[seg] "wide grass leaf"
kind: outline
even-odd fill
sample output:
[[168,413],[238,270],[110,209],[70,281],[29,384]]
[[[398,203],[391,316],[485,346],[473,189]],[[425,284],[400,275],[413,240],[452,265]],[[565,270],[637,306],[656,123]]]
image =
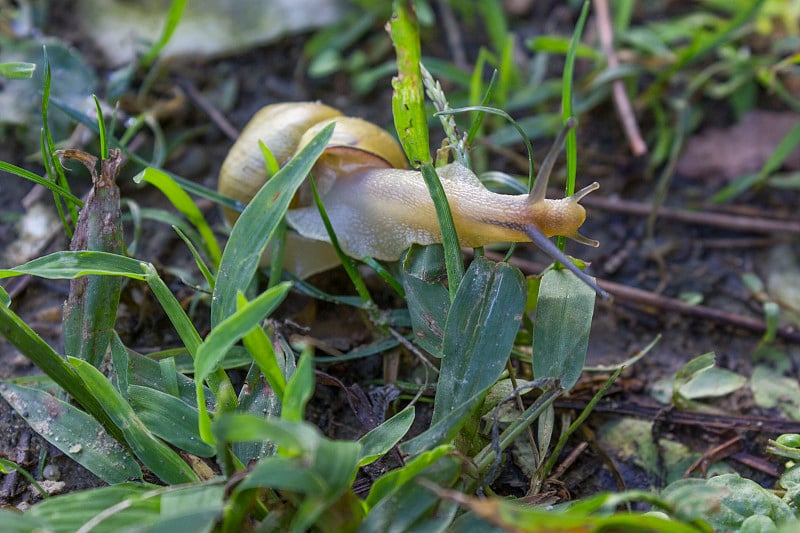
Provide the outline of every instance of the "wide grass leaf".
[[550,377],[560,378],[562,387],[569,389],[576,383],[583,369],[587,350],[596,293],[593,289],[581,281],[573,274],[565,270],[549,270],[543,277],[540,284],[533,340],[533,369],[535,378]]
[[157,436],[172,444],[180,449],[201,457],[210,457],[214,455],[214,451],[212,447],[202,441],[198,431],[198,411],[177,397],[154,389],[133,385],[129,385],[128,390],[128,397],[131,405],[145,426]]
[[127,483],[121,483],[113,486],[74,492],[51,498],[33,506],[26,514],[49,525],[45,531],[55,533],[73,533],[107,509],[127,500],[132,501],[128,507],[110,515],[92,531],[122,531],[134,524],[141,527],[154,523],[159,515],[160,502],[158,498],[142,498],[142,496],[159,487],[155,485]]
[[411,453],[450,441],[466,421],[468,413],[481,399],[486,390],[494,384],[504,368],[514,342],[525,307],[526,293],[524,278],[518,269],[506,263],[496,263],[484,258],[477,258],[469,267],[459,287],[450,309],[445,326],[442,348],[443,355],[430,429],[405,445],[404,450]]
[[[91,416],[105,427],[111,435],[121,441],[123,440],[123,433],[106,413],[93,394],[86,387],[83,381],[55,350],[48,344],[6,305],[0,305],[0,331],[4,337],[43,372],[62,388],[84,408]],[[0,295],[6,294],[0,287]]]
[[112,486],[75,492],[55,497],[32,507],[25,515],[48,527],[41,530],[56,533],[71,533],[77,531],[108,532],[127,531],[169,532],[180,531],[202,532],[210,530],[221,514],[225,487],[221,484],[212,484],[174,488],[166,488],[153,485],[125,483]]
[[[460,508],[455,502],[439,499],[415,482],[403,484],[395,491],[375,502],[358,531],[364,533],[374,532],[381,533],[389,531],[445,531]],[[415,479],[425,479],[433,483],[449,486],[454,483],[461,472],[461,463],[455,456],[448,456],[429,465],[418,474]]]
[[130,406],[111,385],[104,375],[95,368],[82,360],[69,357],[70,362],[101,404],[108,415],[121,429],[125,436],[125,440],[142,463],[166,483],[175,484],[199,481],[197,476],[179,455],[152,434],[141,421]]
[[436,357],[441,357],[442,341],[446,320],[450,305],[449,292],[440,279],[444,270],[443,248],[438,245],[422,247],[414,245],[409,251],[403,263],[402,280],[414,334],[414,342]]
[[61,451],[109,484],[124,482],[130,479],[139,479],[143,476],[138,464],[124,447],[105,432],[102,426],[87,413],[40,390],[20,386],[13,383],[1,383],[0,394],[26,421],[36,432]]

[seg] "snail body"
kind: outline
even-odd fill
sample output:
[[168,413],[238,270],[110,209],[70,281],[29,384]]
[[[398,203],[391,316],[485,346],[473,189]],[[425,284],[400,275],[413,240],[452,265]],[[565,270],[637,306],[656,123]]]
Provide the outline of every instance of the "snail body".
[[[223,164],[220,173],[219,192],[242,202],[249,202],[267,178],[258,140],[267,145],[279,163],[283,164],[330,121],[336,121],[333,137],[311,171],[342,250],[349,256],[359,259],[370,257],[388,261],[397,260],[413,243],[425,245],[443,242],[434,205],[420,171],[406,169],[406,160],[398,143],[384,130],[364,120],[342,116],[338,110],[319,103],[287,103],[267,106],[257,113],[245,128]],[[460,245],[474,248],[497,242],[533,242],[554,258],[561,262],[598,290],[594,282],[572,263],[548,238],[555,235],[563,235],[582,243],[597,246],[597,242],[580,235],[578,230],[585,220],[585,209],[577,202],[600,185],[595,183],[567,198],[553,200],[543,198],[548,175],[538,177],[531,194],[507,195],[490,192],[471,171],[457,162],[436,168],[453,216]],[[304,239],[328,243],[329,236],[309,190],[301,188],[286,215],[287,223]],[[225,215],[232,224],[238,214],[228,209]],[[300,272],[295,268],[295,274],[308,275],[308,268]],[[326,268],[310,267],[316,271]]]

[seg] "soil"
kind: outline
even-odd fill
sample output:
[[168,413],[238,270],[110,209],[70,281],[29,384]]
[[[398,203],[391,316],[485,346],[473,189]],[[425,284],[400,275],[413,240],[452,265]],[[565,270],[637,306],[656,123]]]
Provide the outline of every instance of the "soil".
[[[560,478],[560,494],[576,497],[619,487],[590,432],[619,417],[609,402],[647,421],[657,420],[655,432],[686,444],[692,450],[702,454],[737,435],[745,438],[742,452],[780,471],[781,463],[764,454],[764,442],[777,434],[734,424],[726,427],[672,421],[669,409],[652,398],[655,383],[668,378],[693,357],[713,350],[719,366],[750,377],[762,334],[726,323],[618,298],[614,303],[598,302],[590,340],[587,366],[611,365],[626,360],[661,334],[661,339],[646,356],[625,370],[598,411],[565,452],[565,456],[582,441],[594,443]],[[588,201],[588,219],[581,232],[603,243],[598,250],[571,244],[567,252],[592,262],[591,271],[601,279],[675,298],[685,294],[701,294],[705,306],[760,321],[762,308],[742,284],[741,275],[768,270],[769,242],[760,247],[738,245],[752,234],[660,218],[653,240],[646,239],[646,217],[596,208]],[[391,128],[390,78],[382,79],[371,93],[358,97],[345,74],[314,80],[303,75],[301,55],[306,36],[298,36],[233,57],[205,61],[185,59],[168,63],[162,82],[165,89],[191,86],[211,98],[233,83],[238,89],[234,103],[223,114],[239,130],[259,107],[276,101],[317,99]],[[610,103],[581,118],[579,133],[580,183],[601,182],[601,196],[650,203],[656,181],[646,178],[646,159],[631,156]],[[19,463],[41,480],[46,466],[50,477],[64,483],[51,489],[62,493],[103,484],[37,435],[0,398],[0,457]],[[214,188],[219,165],[232,142],[189,96],[174,115],[163,120],[167,135],[194,132],[168,160],[166,169]],[[277,315],[287,328],[315,339],[318,345],[345,352],[373,340],[359,315],[336,306],[294,294]],[[63,350],[60,334],[60,311],[69,288],[66,283],[21,278],[3,281],[3,286],[14,295],[12,308],[58,350]],[[146,353],[178,345],[176,336],[144,288],[130,283],[124,295],[117,326],[124,341],[133,349]],[[135,256],[156,263],[179,298],[193,296],[193,289],[180,281],[180,270],[195,271],[191,257],[170,227],[147,221]],[[320,378],[309,415],[331,437],[353,439],[364,432],[347,393],[334,380]],[[5,175],[0,196],[0,250],[19,238],[17,223],[30,204],[22,204],[32,188],[28,182]],[[383,360],[377,357],[317,366],[349,388],[357,384],[366,391],[383,379]],[[741,196],[736,204],[775,218],[796,219],[797,192],[761,190]],[[674,176],[666,203],[675,207],[698,206],[716,191],[717,184]],[[777,410],[757,408],[747,387],[713,403],[728,415],[782,419]],[[61,36],[92,58],[92,47],[76,28],[68,10],[53,9],[44,33]],[[160,193],[130,181],[137,168],[129,163],[118,180],[124,197],[143,206],[170,209]],[[0,148],[0,159],[43,174],[41,166],[26,156],[39,148],[23,145],[16,131],[5,131]],[[650,488],[664,483],[663,479],[649,474],[632,458],[616,457],[614,463],[627,488]],[[21,476],[10,474],[0,477],[0,503],[23,506],[38,499]],[[0,337],[0,379],[7,379],[36,373],[34,366]],[[608,374],[586,372],[562,408],[567,411],[588,400]],[[524,493],[525,474],[508,462],[496,484],[508,494]],[[343,272],[333,271],[315,277],[312,282],[333,293],[353,292]],[[775,341],[774,348],[790,356],[794,376],[800,362],[797,328]],[[731,112],[722,102],[713,102],[704,108],[710,124],[731,124]],[[733,460],[735,469],[769,487],[776,481],[766,466],[757,470]],[[63,232],[54,227],[53,237],[39,255],[67,248]],[[225,230],[216,206],[204,202],[204,213],[221,235]],[[518,257],[547,264],[547,258],[528,245],[517,250]],[[401,355],[400,380],[417,371],[415,359]],[[398,305],[394,298],[373,279],[381,306]],[[77,193],[87,190],[87,176],[76,171],[69,177]],[[208,309],[200,305],[194,315],[202,335]],[[519,19],[517,31],[530,35],[534,21]],[[497,155],[492,168],[519,172]],[[433,43],[430,52],[448,57],[444,43]],[[98,77],[104,80],[108,70],[97,62]],[[50,205],[49,195],[43,194],[37,202]],[[645,132],[651,117],[642,117]],[[418,421],[415,430],[423,429],[424,421]]]

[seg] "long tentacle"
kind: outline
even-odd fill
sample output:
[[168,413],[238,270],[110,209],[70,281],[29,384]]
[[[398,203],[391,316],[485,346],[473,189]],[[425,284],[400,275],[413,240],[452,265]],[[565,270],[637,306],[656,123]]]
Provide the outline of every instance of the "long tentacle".
[[535,226],[529,225],[526,229],[526,233],[534,244],[554,260],[562,264],[596,292],[602,299],[607,300],[610,298],[610,294],[598,286],[596,282],[583,271],[579,268],[550,240]]
[[568,132],[577,125],[577,121],[574,117],[570,117],[562,128],[543,162],[535,179],[529,198],[529,203],[537,203],[544,200],[550,176]]

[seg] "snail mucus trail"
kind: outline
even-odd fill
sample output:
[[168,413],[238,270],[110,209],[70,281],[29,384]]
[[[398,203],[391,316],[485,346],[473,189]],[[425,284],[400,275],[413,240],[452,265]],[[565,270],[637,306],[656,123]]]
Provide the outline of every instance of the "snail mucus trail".
[[[434,205],[420,172],[409,169],[402,149],[394,138],[380,127],[361,119],[343,116],[336,108],[313,102],[269,104],[254,115],[228,154],[220,171],[219,192],[243,203],[248,203],[268,178],[258,141],[264,142],[280,164],[284,164],[312,139],[319,130],[332,121],[336,122],[332,138],[311,172],[343,252],[357,259],[372,258],[394,262],[413,244],[427,245],[442,242]],[[548,180],[566,133],[564,129],[544,161],[530,194],[508,195],[490,192],[471,170],[455,162],[436,169],[448,200],[461,247],[477,247],[498,242],[533,242],[553,259],[561,263],[604,298],[609,296],[548,239],[553,236],[565,236],[586,245],[598,246],[598,242],[584,237],[578,231],[587,216],[579,201],[600,186],[595,182],[564,199],[545,199]],[[337,266],[338,260],[329,242],[329,237],[308,186],[304,185],[298,192],[286,216],[287,223],[296,233],[288,232],[284,268],[304,277]],[[234,210],[225,209],[226,218],[232,224],[239,215]]]

